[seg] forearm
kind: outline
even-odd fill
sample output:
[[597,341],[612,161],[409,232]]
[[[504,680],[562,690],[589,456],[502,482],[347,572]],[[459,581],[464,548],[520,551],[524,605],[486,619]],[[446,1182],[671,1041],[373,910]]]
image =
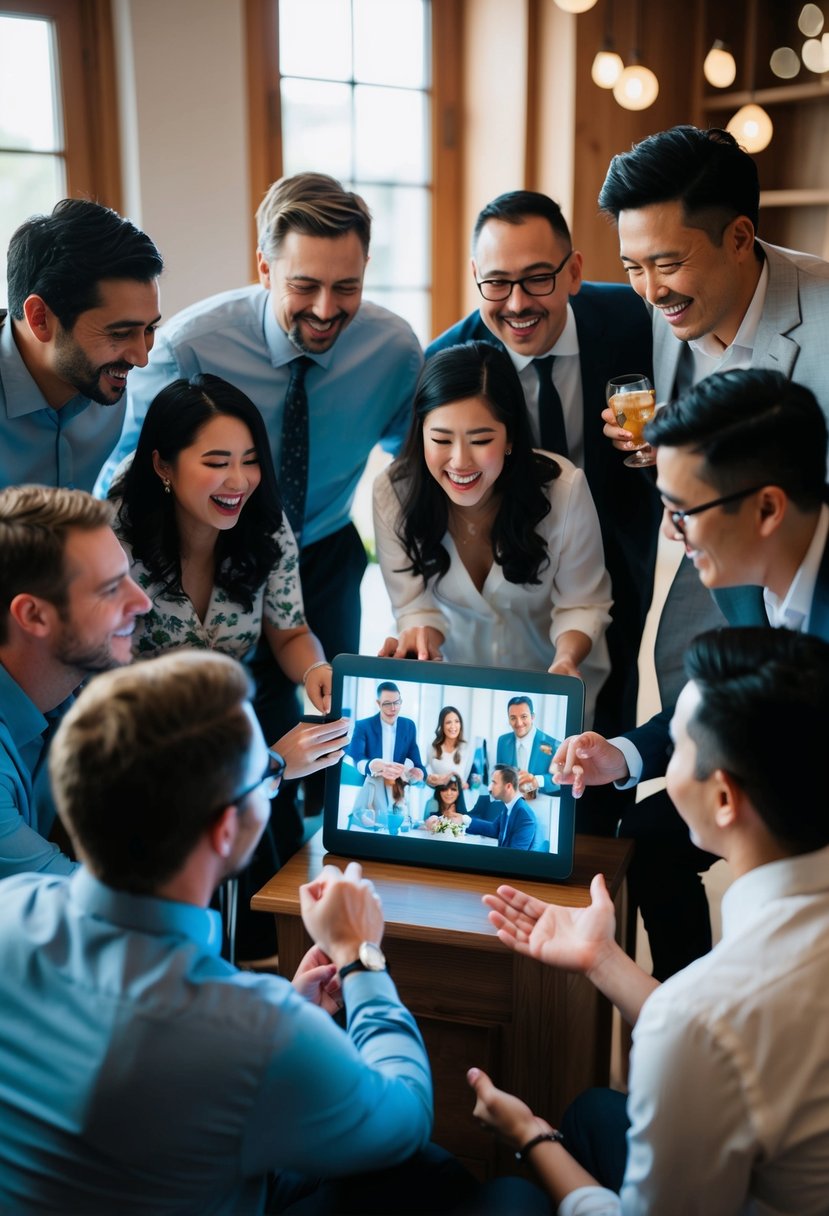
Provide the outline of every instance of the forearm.
[[593,967],[586,972],[587,976],[599,991],[610,1000],[629,1024],[635,1024],[645,1000],[659,987],[659,982],[637,965],[615,940],[607,943]]
[[285,675],[295,683],[301,684],[303,675],[309,667],[318,662],[325,662],[325,655],[318,639],[306,626],[286,630],[274,629],[268,630],[268,639],[274,658]]
[[569,629],[557,635],[555,639],[555,647],[554,664],[562,662],[569,663],[578,668],[582,662],[589,654],[592,648],[592,639],[585,633],[577,629]]

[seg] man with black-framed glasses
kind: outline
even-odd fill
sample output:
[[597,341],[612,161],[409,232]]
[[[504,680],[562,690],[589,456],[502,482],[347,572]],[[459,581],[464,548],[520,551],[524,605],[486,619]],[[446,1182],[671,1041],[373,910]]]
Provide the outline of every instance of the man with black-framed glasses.
[[[714,374],[658,412],[645,433],[657,450],[657,486],[665,509],[665,534],[682,543],[702,585],[711,591],[729,624],[783,627],[829,639],[829,509],[826,484],[827,424],[812,392],[775,371],[751,369]],[[697,873],[711,864],[712,858],[694,847],[668,797],[659,793],[636,804],[622,819],[620,833],[638,842],[629,880],[648,930],[656,977],[663,979],[711,948],[707,900]],[[579,795],[586,785],[614,782],[624,787],[664,774],[670,750],[669,724],[673,707],[667,706],[647,723],[612,740],[588,733],[565,740],[555,756],[554,777]]]
[[596,702],[595,725],[604,732],[618,731],[635,716],[638,685],[637,651],[651,598],[660,508],[647,478],[631,473],[604,440],[602,417],[607,379],[628,371],[651,375],[651,336],[648,315],[633,291],[625,285],[582,282],[582,254],[574,246],[559,205],[542,193],[520,190],[498,196],[480,211],[473,230],[471,268],[479,298],[479,308],[437,338],[427,349],[426,358],[450,345],[483,338],[506,350],[517,369],[537,445],[568,459],[584,470],[599,516],[607,566],[613,585],[614,607],[607,635],[612,671]]
[[400,716],[402,697],[398,686],[390,681],[379,682],[376,690],[379,713],[356,721],[352,738],[346,749],[346,756],[363,777],[380,776],[391,781],[401,777],[410,782],[423,780],[425,766],[421,758],[416,737],[416,725],[413,720]]

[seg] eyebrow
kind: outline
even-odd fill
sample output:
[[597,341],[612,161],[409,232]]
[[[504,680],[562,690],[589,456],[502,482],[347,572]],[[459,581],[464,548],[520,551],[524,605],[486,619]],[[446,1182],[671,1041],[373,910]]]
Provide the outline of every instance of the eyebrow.
[[[324,282],[316,277],[300,274],[287,274],[286,278],[291,281],[299,281],[315,285],[322,286]],[[362,280],[360,276],[350,276],[334,282],[333,286],[344,284],[358,283]]]
[[114,321],[107,324],[104,328],[108,331],[125,328],[140,328],[145,329],[159,323],[162,315],[158,314],[152,321],[126,319]]
[[656,489],[661,498],[666,499],[675,506],[681,506],[683,500],[669,493],[660,487],[657,482]]
[[[525,276],[539,270],[553,270],[555,265],[551,262],[545,261],[540,261],[522,268],[520,275]],[[511,272],[499,269],[493,269],[485,273],[482,277],[487,278],[494,276],[509,277]]]
[[[209,456],[222,456],[229,457],[233,454],[230,450],[212,449],[202,453],[202,458]],[[245,455],[256,452],[256,447],[254,445],[244,450],[242,454]]]
[[[484,434],[495,433],[495,427],[479,427],[462,432],[467,435]],[[446,428],[435,426],[430,426],[430,430],[437,433],[451,435],[455,433],[451,428]]]
[[633,258],[624,254],[620,254],[620,258],[622,262],[633,262],[637,263],[646,262],[651,262],[662,259],[678,259],[683,256],[682,251],[676,250],[666,250],[652,253],[640,258]]
[[104,592],[108,589],[116,586],[129,576],[129,569],[127,568],[116,575],[112,576],[104,581],[95,588],[96,593]]

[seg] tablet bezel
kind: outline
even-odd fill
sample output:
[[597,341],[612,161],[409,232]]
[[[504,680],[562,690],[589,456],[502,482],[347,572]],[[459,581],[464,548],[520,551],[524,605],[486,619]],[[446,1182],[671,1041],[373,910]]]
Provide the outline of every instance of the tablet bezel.
[[[456,848],[450,844],[408,837],[401,847],[400,838],[382,834],[355,833],[339,827],[339,814],[341,762],[326,771],[325,798],[323,817],[323,844],[328,851],[347,858],[379,860],[396,864],[426,866],[431,868],[482,873],[508,878],[559,881],[570,876],[573,866],[575,812],[570,786],[561,786],[559,798],[559,847],[556,853],[525,852],[513,849],[494,848],[466,843]],[[454,685],[517,694],[565,696],[566,700],[565,733],[569,736],[582,730],[584,706],[584,685],[578,678],[516,669],[498,669],[479,666],[340,654],[333,661],[332,718],[342,716],[344,678],[351,676],[377,683],[383,681]]]

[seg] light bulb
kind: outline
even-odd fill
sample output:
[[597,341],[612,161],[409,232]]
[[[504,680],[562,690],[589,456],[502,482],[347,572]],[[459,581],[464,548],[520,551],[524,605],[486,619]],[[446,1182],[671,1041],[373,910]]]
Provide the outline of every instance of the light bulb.
[[597,2],[597,0],[555,0],[556,5],[563,11],[577,14],[585,12],[592,8]]
[[822,74],[829,71],[829,34],[824,34],[821,39],[816,38],[807,40],[802,46],[802,60],[806,67],[811,71],[817,74]]
[[704,76],[711,85],[718,88],[724,88],[729,86],[734,82],[736,75],[736,65],[733,55],[728,51],[720,40],[716,40],[707,54],[703,66]]
[[595,84],[600,88],[609,89],[613,88],[622,73],[624,67],[622,59],[617,53],[607,50],[600,50],[595,56],[591,70],[591,76]]
[[624,69],[613,89],[613,95],[619,105],[626,109],[634,111],[646,109],[655,101],[659,91],[659,84],[656,75],[648,68],[638,64],[634,64]]
[[742,107],[736,112],[727,125],[727,130],[748,153],[756,153],[765,149],[770,143],[773,132],[773,124],[767,112],[761,106],[751,103]]
[[810,3],[803,6],[798,19],[798,27],[801,33],[808,37],[814,38],[821,32],[824,22],[824,15],[821,9],[817,5]]
[[800,68],[800,59],[794,50],[789,47],[777,47],[770,57],[770,67],[775,76],[782,79],[792,79],[798,75]]

